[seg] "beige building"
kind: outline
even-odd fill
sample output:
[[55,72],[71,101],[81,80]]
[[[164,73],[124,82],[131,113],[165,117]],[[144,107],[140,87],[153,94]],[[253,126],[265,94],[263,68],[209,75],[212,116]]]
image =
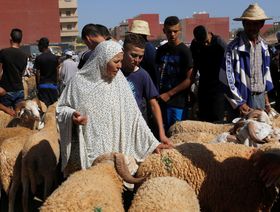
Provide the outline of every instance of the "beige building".
[[61,42],[74,43],[76,42],[76,39],[78,35],[78,21],[77,4],[77,0],[59,0],[59,8],[60,18],[61,38]]

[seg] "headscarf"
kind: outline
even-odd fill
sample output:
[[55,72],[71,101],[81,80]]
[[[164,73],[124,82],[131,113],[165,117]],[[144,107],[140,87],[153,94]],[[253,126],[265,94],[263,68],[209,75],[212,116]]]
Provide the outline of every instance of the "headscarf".
[[[81,168],[87,168],[91,166],[93,160],[100,155],[111,152],[120,152],[133,157],[139,162],[155,150],[159,143],[153,135],[144,120],[126,80],[121,71],[118,71],[117,75],[110,81],[104,79],[106,72],[107,64],[114,56],[122,51],[122,47],[115,41],[104,41],[97,46],[93,55],[88,59],[90,60],[77,74],[66,87],[58,101],[57,118],[60,130],[61,142],[62,171],[67,164],[71,154],[75,154],[72,146],[78,143],[79,148],[79,157]],[[88,122],[85,126],[79,125],[80,126],[72,125],[72,115],[74,111],[78,111],[88,116]]]

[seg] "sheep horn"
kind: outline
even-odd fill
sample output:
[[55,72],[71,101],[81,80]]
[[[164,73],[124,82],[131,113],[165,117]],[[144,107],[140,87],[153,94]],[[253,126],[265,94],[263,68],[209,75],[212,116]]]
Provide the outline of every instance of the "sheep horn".
[[249,122],[248,125],[248,132],[249,136],[254,142],[262,144],[265,143],[264,141],[259,139],[256,135],[255,130],[256,132],[255,127],[253,122]]
[[233,128],[231,129],[231,133],[236,134],[239,130],[239,129],[245,125],[245,121],[243,120],[238,121],[237,123],[235,123]]
[[123,180],[127,182],[128,183],[134,184],[138,184],[143,183],[146,178],[147,177],[142,177],[136,178],[131,175],[126,164],[125,165],[125,160],[124,155],[120,153],[116,153],[115,156],[115,164],[117,172]]

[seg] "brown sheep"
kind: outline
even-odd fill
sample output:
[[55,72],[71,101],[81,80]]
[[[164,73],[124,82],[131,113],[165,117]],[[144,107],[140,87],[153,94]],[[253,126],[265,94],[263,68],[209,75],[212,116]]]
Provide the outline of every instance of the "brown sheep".
[[41,130],[31,135],[25,144],[22,151],[22,171],[21,175],[22,179],[23,193],[22,197],[23,203],[23,207],[24,211],[28,211],[28,202],[29,186],[31,186],[31,190],[33,194],[35,194],[37,185],[43,182],[44,184],[44,198],[46,198],[51,192],[53,188],[56,177],[57,167],[59,159],[60,154],[59,141],[59,135],[57,131],[55,109],[56,111],[56,104],[52,104],[54,105],[49,106],[47,111],[45,115],[45,127]]
[[122,154],[111,153],[113,154],[107,154],[100,156],[94,161],[93,166],[88,169],[78,171],[70,175],[68,179],[49,196],[42,206],[40,211],[44,212],[69,211],[90,211],[88,212],[96,211],[121,212],[125,210],[122,203],[123,179],[131,183],[138,183],[143,181],[143,178],[137,179],[133,178],[125,167],[124,164],[124,158]]
[[163,212],[176,211],[199,212],[200,210],[199,203],[196,195],[194,191],[188,184],[186,181],[179,179],[175,177],[158,177],[147,180],[144,184],[141,185],[133,199],[131,207],[129,208],[129,212],[140,212],[144,211]]
[[137,176],[149,176],[149,178],[161,176],[174,176],[186,180],[195,191],[198,197],[202,211],[227,211],[231,212],[240,211],[260,211],[258,210],[268,211],[272,206],[277,194],[276,187],[266,188],[264,184],[259,177],[259,171],[257,167],[253,166],[253,162],[250,157],[257,149],[243,145],[227,143],[217,144],[185,143],[176,147],[176,149],[163,151],[161,154],[154,154],[148,157],[140,166],[137,172]]
[[170,127],[169,132],[168,132],[170,136],[181,133],[201,133],[199,132],[207,133],[215,135],[218,135],[224,132],[228,132],[233,126],[233,124],[214,124],[212,123],[199,121],[187,120],[188,121],[183,121],[177,122],[173,125]]

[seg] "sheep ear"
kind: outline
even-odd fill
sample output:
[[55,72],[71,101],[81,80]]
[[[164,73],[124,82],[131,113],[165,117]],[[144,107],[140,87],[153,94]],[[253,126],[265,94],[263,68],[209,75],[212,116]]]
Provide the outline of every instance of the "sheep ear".
[[21,109],[26,107],[26,101],[22,101],[18,103],[17,102],[15,109],[15,111],[17,115],[18,116],[21,110]]
[[144,182],[146,178],[147,177],[142,177],[136,178],[131,175],[125,162],[125,160],[124,155],[120,153],[116,153],[115,156],[115,164],[117,172],[123,180],[127,182],[128,183],[135,184],[139,184]]

